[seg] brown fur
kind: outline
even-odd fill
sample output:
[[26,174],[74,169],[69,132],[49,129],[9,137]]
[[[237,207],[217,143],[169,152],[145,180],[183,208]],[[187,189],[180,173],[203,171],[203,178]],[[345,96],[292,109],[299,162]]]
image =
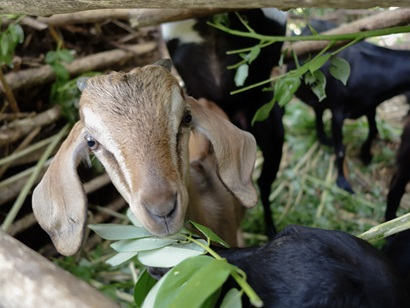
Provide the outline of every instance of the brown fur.
[[[49,169],[33,194],[33,210],[40,224],[50,235],[59,252],[67,255],[75,253],[80,248],[85,222],[85,214],[78,218],[71,206],[72,202],[77,204],[75,211],[86,213],[86,199],[76,172],[79,153],[87,148],[87,142],[91,142],[93,152],[105,167],[114,184],[128,203],[133,212],[150,232],[159,236],[165,236],[179,231],[189,217],[219,233],[231,243],[236,243],[229,235],[236,234],[237,223],[227,223],[235,220],[233,212],[225,213],[226,202],[206,194],[190,184],[189,143],[190,133],[203,134],[208,141],[207,152],[212,154],[201,160],[202,165],[212,169],[193,179],[192,184],[207,173],[212,174],[210,191],[234,198],[247,207],[254,206],[257,200],[256,192],[251,179],[256,153],[256,142],[250,134],[240,130],[217,114],[200,105],[196,100],[184,96],[176,78],[170,74],[168,62],[135,69],[128,73],[115,73],[91,78],[81,82],[80,87],[83,91],[80,103],[80,120],[55,157]],[[61,188],[59,177],[67,177],[73,183]],[[214,207],[204,210],[208,203],[217,204],[221,212]],[[192,123],[185,123],[185,117],[189,112],[192,116]]]

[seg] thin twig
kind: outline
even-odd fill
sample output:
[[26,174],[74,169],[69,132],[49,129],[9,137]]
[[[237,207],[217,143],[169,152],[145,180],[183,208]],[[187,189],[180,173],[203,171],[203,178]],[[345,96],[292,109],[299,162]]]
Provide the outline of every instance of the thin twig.
[[0,66],[0,81],[3,86],[4,92],[6,96],[11,108],[14,113],[20,113],[20,111],[16,100],[12,90],[4,76],[2,68]]
[[[325,188],[326,189],[322,192],[320,201],[316,214],[316,218],[318,218],[322,215],[324,208],[327,199],[330,194],[330,190]],[[329,168],[328,168],[325,180],[325,182],[327,186],[331,186],[331,184],[333,180],[334,160],[332,159],[331,159],[329,164]]]
[[[28,144],[30,144],[33,139],[38,135],[41,130],[41,127],[37,127],[27,136],[26,137],[15,150],[13,153],[16,157],[16,154],[20,152],[25,148],[26,148]],[[0,168],[0,179],[9,167],[13,162],[13,160],[11,160],[6,163]],[[1,161],[0,164],[1,166]]]

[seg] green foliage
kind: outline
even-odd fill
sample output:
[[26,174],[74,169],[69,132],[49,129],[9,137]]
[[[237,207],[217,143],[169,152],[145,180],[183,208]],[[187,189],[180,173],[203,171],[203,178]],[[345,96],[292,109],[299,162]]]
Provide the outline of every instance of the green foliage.
[[[352,44],[365,38],[384,35],[394,33],[410,32],[410,26],[399,27],[348,34],[334,35],[325,35],[319,34],[311,28],[313,35],[300,37],[285,37],[269,36],[256,33],[239,13],[235,14],[247,31],[234,30],[230,29],[228,25],[218,19],[214,19],[210,25],[218,29],[234,35],[251,38],[255,39],[255,45],[244,49],[229,51],[228,54],[239,54],[242,59],[239,63],[227,68],[230,69],[236,69],[235,82],[237,87],[243,86],[248,75],[249,67],[263,48],[277,42],[309,40],[329,40],[328,44],[325,48],[309,61],[279,77],[274,77],[234,91],[230,94],[234,94],[270,83],[274,81],[280,85],[274,87],[275,93],[274,99],[259,109],[254,116],[252,123],[265,120],[276,102],[282,106],[288,104],[300,84],[300,80],[296,79],[303,79],[306,84],[311,86],[312,90],[321,102],[326,96],[325,90],[326,82],[324,74],[318,70],[328,61],[330,61],[330,66],[329,71],[332,76],[346,85],[350,72],[350,67],[348,62],[343,59],[335,57],[335,55]],[[339,40],[349,41],[350,42],[337,50],[330,53],[325,52]],[[306,14],[307,10],[301,10],[299,14]],[[275,92],[278,90],[279,94]]]
[[60,48],[60,46],[54,51],[49,51],[46,55],[45,62],[51,66],[56,76],[56,80],[53,84],[51,90],[51,101],[61,106],[63,115],[70,123],[75,123],[77,120],[79,98],[81,93],[77,86],[77,80],[82,77],[92,77],[100,73],[92,72],[81,75],[74,79],[70,79],[70,75],[64,64],[70,63],[75,59],[69,50]]
[[[397,127],[392,123],[377,117],[377,124],[381,131],[386,131],[374,143],[371,151],[374,155],[371,166],[364,166],[358,158],[362,142],[366,139],[368,131],[368,123],[364,118],[353,121],[346,121],[344,128],[344,135],[347,147],[347,163],[349,170],[349,180],[357,193],[350,194],[338,188],[335,183],[337,173],[334,158],[333,148],[318,144],[316,133],[314,112],[309,107],[295,99],[287,105],[283,121],[285,126],[286,138],[283,155],[284,162],[272,187],[272,192],[270,197],[272,210],[277,228],[281,230],[290,224],[296,224],[345,231],[357,236],[382,222],[386,203],[386,195],[389,173],[380,173],[393,168],[395,158],[395,154],[391,147],[392,141],[398,142],[401,131],[401,126]],[[262,205],[258,204],[255,208],[247,210],[243,228],[247,235],[247,245],[257,245],[267,241],[261,235],[264,231],[262,227],[264,223]],[[326,133],[330,136],[330,113],[325,112],[324,116]],[[407,209],[401,209],[401,213],[405,213]]]
[[[174,267],[154,286],[154,281],[143,272],[136,284],[134,291],[135,304],[139,307],[179,307],[183,304],[192,307],[213,307],[219,295],[222,285],[230,275],[235,279],[242,289],[230,292],[224,300],[226,307],[238,303],[245,292],[255,306],[261,306],[261,300],[246,282],[244,273],[237,267],[228,263],[209,247],[211,241],[227,246],[225,242],[208,228],[193,222],[189,222],[208,239],[206,241],[184,228],[179,233],[166,237],[158,238],[142,228],[140,223],[129,209],[127,215],[134,225],[117,225],[105,224],[88,226],[104,239],[118,240],[110,245],[118,253],[106,261],[110,265],[116,266],[134,257],[145,266],[156,267]],[[204,256],[206,251],[212,256]]]
[[[14,67],[12,62],[15,49],[18,44],[23,42],[24,38],[24,33],[22,27],[17,23],[10,23],[5,30],[0,32],[0,66],[6,65],[10,67]],[[0,17],[0,25],[2,23]]]
[[139,278],[136,284],[135,283],[134,294],[134,300],[137,307],[142,307],[143,302],[144,300],[147,296],[152,288],[153,288],[157,281],[148,273],[146,269],[144,269],[140,274]]
[[331,65],[329,69],[330,74],[335,78],[339,80],[346,86],[348,78],[350,75],[350,65],[345,59],[336,57],[332,57],[330,60]]

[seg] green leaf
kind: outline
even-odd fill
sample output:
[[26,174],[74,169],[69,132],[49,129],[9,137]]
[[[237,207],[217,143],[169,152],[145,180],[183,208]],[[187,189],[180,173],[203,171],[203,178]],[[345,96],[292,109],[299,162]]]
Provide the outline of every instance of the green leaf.
[[44,58],[45,63],[50,64],[54,63],[57,59],[57,53],[54,51],[49,51],[46,53],[45,60]]
[[70,63],[71,62],[75,59],[74,58],[70,51],[66,49],[63,49],[59,50],[57,54],[58,54],[58,59],[62,62]]
[[20,44],[24,41],[24,32],[22,28],[19,24],[12,24],[9,26],[9,30],[13,41],[16,46],[17,43],[21,43]]
[[70,76],[68,71],[61,63],[57,62],[53,63],[52,62],[51,66],[57,78],[58,79],[62,81],[64,80],[65,81],[69,80]]
[[255,122],[259,121],[263,121],[267,119],[271,111],[274,106],[275,100],[273,99],[268,103],[267,103],[259,108],[256,112],[252,120],[252,121],[251,125],[253,126]]
[[126,252],[124,253],[118,253],[114,256],[105,261],[107,262],[106,263],[112,266],[116,266],[121,264],[129,260],[137,255],[137,252]]
[[280,106],[284,106],[285,105],[292,99],[294,94],[297,90],[299,87],[301,82],[299,77],[295,76],[286,76],[288,77],[281,78],[276,81],[275,86],[274,97],[275,101],[277,101]]
[[7,33],[2,33],[0,38],[1,50],[2,55],[8,55],[9,53],[9,38]]
[[197,223],[190,221],[190,223],[204,235],[212,241],[216,243],[218,243],[225,247],[229,248],[229,244],[228,244],[216,234],[209,228]]
[[120,252],[138,252],[148,250],[158,249],[175,243],[178,241],[170,239],[154,238],[141,238],[143,239],[131,240],[124,240],[115,242],[110,245],[115,251]]
[[350,75],[350,66],[349,62],[342,58],[336,57],[332,57],[330,61],[331,64],[329,70],[330,74],[335,78],[339,80],[346,86],[348,79]]
[[309,22],[307,25],[309,28],[312,34],[313,35],[317,35],[318,33],[311,25]]
[[155,307],[173,307],[177,308],[182,307],[201,307],[202,303],[218,289],[219,289],[229,276],[234,269],[232,265],[223,260],[214,259],[207,256],[202,256],[195,258],[190,258],[179,264],[171,270],[172,272],[166,277],[164,282],[159,289],[157,298],[155,302]]
[[309,67],[309,71],[312,73],[313,73],[319,69],[328,61],[331,56],[331,54],[326,54],[316,57],[307,63]]
[[[186,243],[184,244],[175,244],[158,249],[152,250],[142,251],[138,253],[138,260],[144,265],[150,267],[172,267],[176,265],[186,259],[191,257],[200,255],[204,253],[206,250],[194,243]],[[203,240],[201,238],[200,242],[205,245],[208,244]]]
[[231,288],[226,294],[221,304],[220,308],[241,308],[242,306],[242,300],[241,302],[242,292],[235,288]]
[[92,224],[88,226],[91,229],[101,237],[108,240],[119,240],[132,239],[148,237],[153,236],[151,233],[144,229],[129,225],[107,224]]
[[326,94],[325,90],[326,86],[326,78],[324,74],[319,70],[317,71],[316,71],[312,74],[309,72],[306,73],[305,78],[305,83],[312,86],[311,87],[311,88],[314,93],[318,98],[319,102],[326,98]]
[[248,60],[247,58],[248,64],[250,64],[257,58],[260,53],[261,49],[259,45],[256,45],[252,47],[248,55]]
[[243,86],[248,75],[249,68],[248,64],[243,64],[239,66],[236,72],[234,80],[237,87]]
[[156,283],[157,282],[154,278],[150,276],[146,269],[144,269],[141,273],[136,283],[134,290],[134,297],[135,303],[138,308],[142,306],[144,300],[152,288]]

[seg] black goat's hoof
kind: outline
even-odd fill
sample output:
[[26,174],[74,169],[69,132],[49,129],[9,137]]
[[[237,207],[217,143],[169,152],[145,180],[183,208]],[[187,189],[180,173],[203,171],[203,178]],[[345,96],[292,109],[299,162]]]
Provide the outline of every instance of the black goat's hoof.
[[352,188],[350,184],[346,179],[345,177],[341,176],[339,176],[336,182],[338,187],[352,194],[354,194],[354,190]]
[[368,165],[371,163],[373,156],[373,155],[367,152],[363,152],[362,150],[360,157],[361,160],[363,164],[367,166]]
[[333,146],[333,140],[325,135],[318,135],[319,142],[324,145],[329,147]]

